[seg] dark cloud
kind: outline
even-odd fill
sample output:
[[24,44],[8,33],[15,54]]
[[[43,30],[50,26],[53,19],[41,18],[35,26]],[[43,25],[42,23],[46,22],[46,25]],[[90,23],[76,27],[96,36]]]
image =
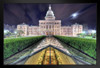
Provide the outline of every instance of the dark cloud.
[[[42,19],[44,19],[45,16],[48,9],[48,4],[5,4],[4,7],[4,24],[15,25],[17,25],[23,22],[27,23],[25,24],[34,25],[38,25],[39,23],[38,21]],[[62,25],[69,25],[71,22],[72,24],[76,22],[80,24],[86,24],[90,27],[88,28],[95,28],[96,26],[96,16],[97,18],[96,13],[96,5],[91,7],[92,8],[89,8],[86,10],[80,15],[79,16],[79,17],[74,20],[70,20],[69,22],[66,21],[69,16],[77,11],[78,11],[92,4],[52,4],[52,10],[53,10],[56,17],[56,19],[60,19],[62,21]]]

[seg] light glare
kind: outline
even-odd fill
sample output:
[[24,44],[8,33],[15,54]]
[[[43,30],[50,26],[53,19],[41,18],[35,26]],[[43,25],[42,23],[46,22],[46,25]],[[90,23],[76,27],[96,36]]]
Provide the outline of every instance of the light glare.
[[8,30],[4,30],[4,33],[10,32]]
[[78,13],[73,13],[72,16],[74,18],[76,18],[78,15]]

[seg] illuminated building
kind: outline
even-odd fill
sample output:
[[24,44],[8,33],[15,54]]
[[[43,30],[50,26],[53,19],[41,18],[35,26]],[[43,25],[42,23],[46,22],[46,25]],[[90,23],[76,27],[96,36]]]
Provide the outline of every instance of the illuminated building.
[[45,19],[46,20],[39,20],[39,26],[30,26],[24,23],[22,24],[17,25],[17,30],[22,30],[24,33],[20,35],[25,36],[30,36],[45,35],[47,36],[50,35],[48,36],[55,35],[70,36],[77,36],[77,34],[82,33],[83,30],[83,26],[76,23],[70,26],[61,26],[61,20],[56,20],[54,14],[54,12],[52,10],[50,5],[49,4],[49,8],[46,14]]

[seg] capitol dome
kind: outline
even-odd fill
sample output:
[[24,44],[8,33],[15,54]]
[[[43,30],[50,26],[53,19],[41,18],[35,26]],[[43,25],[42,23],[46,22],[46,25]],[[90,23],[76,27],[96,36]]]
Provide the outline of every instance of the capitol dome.
[[51,8],[51,5],[49,5],[49,9],[46,14],[45,18],[50,18],[53,19],[51,18],[55,19],[54,13],[53,12]]

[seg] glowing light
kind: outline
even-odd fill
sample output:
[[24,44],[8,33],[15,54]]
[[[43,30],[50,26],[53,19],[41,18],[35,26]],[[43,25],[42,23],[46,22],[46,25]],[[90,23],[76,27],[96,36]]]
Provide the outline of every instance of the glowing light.
[[92,30],[92,33],[96,33],[96,30]]
[[9,30],[4,30],[4,34],[5,33],[9,32]]
[[73,13],[72,16],[72,18],[78,18],[76,17],[80,14],[76,13]]
[[88,30],[88,33],[94,33],[92,34],[96,33],[96,30]]
[[14,33],[17,34],[16,30]]
[[81,32],[85,34],[86,32],[85,31]]

